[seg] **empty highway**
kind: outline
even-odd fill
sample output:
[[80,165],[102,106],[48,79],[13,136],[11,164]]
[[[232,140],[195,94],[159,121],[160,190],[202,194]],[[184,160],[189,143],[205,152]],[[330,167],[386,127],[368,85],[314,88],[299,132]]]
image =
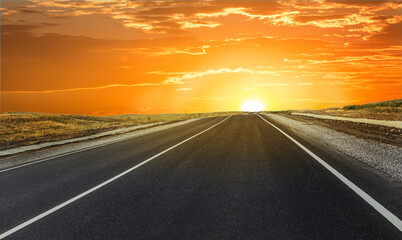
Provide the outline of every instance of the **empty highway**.
[[303,139],[284,126],[277,125],[265,116],[250,114],[202,119],[183,125],[64,156],[0,173],[0,239],[258,239],[402,239],[402,232],[398,228],[402,214],[401,184],[387,178],[363,164],[308,139]]

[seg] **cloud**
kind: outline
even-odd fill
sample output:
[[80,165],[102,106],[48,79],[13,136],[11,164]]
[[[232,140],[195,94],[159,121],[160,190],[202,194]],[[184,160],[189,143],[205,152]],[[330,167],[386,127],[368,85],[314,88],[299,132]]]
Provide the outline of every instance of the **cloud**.
[[256,85],[260,86],[287,86],[290,84],[286,83],[261,83]]
[[177,47],[175,48],[161,48],[161,51],[154,51],[147,54],[151,55],[155,55],[157,56],[164,55],[179,54],[198,55],[205,55],[206,53],[206,49],[211,47],[208,45],[203,45],[200,47],[181,47],[181,49]]
[[303,86],[310,86],[314,84],[312,83],[296,83],[296,85]]
[[391,24],[384,28],[381,32],[374,35],[369,38],[371,40],[377,41],[384,42],[388,44],[396,46],[400,46],[402,45],[401,40],[402,40],[401,35],[401,27],[402,29],[401,21],[398,22],[393,24]]
[[179,26],[183,29],[199,28],[204,27],[211,28],[215,28],[222,25],[218,22],[208,21],[184,21],[179,23],[181,23],[181,26]]
[[127,1],[123,2],[119,1],[87,1],[83,2],[51,1],[35,1],[34,4],[44,10],[46,15],[55,18],[63,18],[87,15],[106,15],[113,19],[120,21],[123,27],[137,29],[150,34],[184,34],[186,29],[203,28],[215,28],[221,25],[219,22],[209,21],[202,21],[193,15],[201,11],[214,11],[222,7],[213,6],[207,2],[157,2]]
[[293,18],[294,21],[303,23],[320,21],[327,20],[342,19],[350,15],[351,14],[338,14],[334,15],[298,15]]
[[259,70],[255,70],[243,68],[239,67],[240,68],[233,69],[227,68],[215,69],[211,69],[206,71],[200,72],[190,72],[182,74],[181,76],[169,77],[164,81],[165,83],[176,84],[184,84],[184,80],[192,79],[202,77],[206,75],[213,75],[229,73],[246,73],[255,74],[270,75],[274,76],[277,74],[276,72]]
[[35,29],[42,27],[41,25],[35,24],[3,24],[1,26],[1,34],[14,34],[18,33],[31,31]]
[[334,98],[322,99],[316,98],[318,99],[310,98],[296,98],[292,99],[282,99],[279,101],[286,102],[305,102],[324,103],[343,103],[341,104],[349,103],[353,103],[365,101],[367,99],[348,99]]
[[220,12],[208,13],[200,13],[196,15],[199,19],[208,18],[224,17],[230,15],[241,15],[246,17],[252,20],[255,19],[261,20],[268,24],[279,25],[292,25],[294,24],[292,20],[292,18],[296,15],[300,13],[299,11],[284,11],[280,13],[270,14],[267,15],[254,13],[247,8],[240,7],[238,8],[228,8],[222,9],[224,10]]
[[[130,85],[134,79],[135,83],[147,83],[157,85],[172,84],[164,81],[163,77],[147,76],[142,73],[157,70],[162,71],[171,65],[179,67],[182,65],[176,65],[175,60],[166,63],[166,56],[173,55],[186,55],[190,56],[205,55],[208,47],[194,37],[169,37],[150,39],[122,40],[99,39],[80,36],[69,36],[57,34],[35,34],[30,31],[44,27],[44,25],[28,25],[6,24],[2,26],[2,45],[7,47],[2,49],[3,56],[2,61],[2,79],[13,79],[2,84],[3,90],[18,90],[24,85],[24,89],[33,90],[50,89],[51,92],[99,89],[104,87],[86,88],[75,88],[82,85],[82,81],[91,86],[102,86],[115,87],[114,83]],[[41,87],[36,82],[42,82]],[[23,73],[18,69],[24,68]]]
[[[166,104],[171,111],[173,105],[164,102],[178,95],[191,101],[190,94],[201,93],[200,101],[204,95],[224,98],[229,89],[236,94],[258,93],[259,89],[284,93],[293,88],[300,90],[300,86],[312,86],[316,89],[330,87],[343,94],[346,88],[352,92],[344,94],[364,94],[373,88],[379,91],[378,95],[385,96],[392,91],[394,97],[401,77],[401,30],[400,1],[388,2],[357,1],[336,2],[313,1],[92,1],[36,1],[24,7],[11,3],[2,4],[2,50],[3,54],[2,61],[2,86],[11,100],[25,94],[46,93],[71,93],[58,96],[93,94],[95,100],[98,93],[126,92],[128,97],[124,101],[132,103],[134,97],[140,102],[158,101],[147,97],[162,94],[165,101],[151,105],[156,110],[158,104]],[[193,80],[206,85],[212,82],[215,86],[207,90],[197,87],[197,91],[187,88],[184,84]],[[27,95],[27,98],[56,98],[57,94],[38,96]],[[108,88],[108,91],[94,91]],[[176,91],[190,91],[181,94]]]
[[[255,1],[174,1],[170,2],[122,1],[33,1],[29,8],[23,6],[17,7],[3,8],[2,15],[11,15],[33,13],[43,13],[48,16],[56,18],[62,18],[89,15],[104,15],[118,21],[127,28],[137,29],[148,34],[166,34],[179,35],[186,34],[189,30],[203,28],[217,28],[223,26],[222,19],[231,15],[240,15],[252,20],[258,20],[268,25],[279,26],[303,26],[308,25],[323,28],[344,28],[349,32],[377,33],[389,24],[397,22],[398,13],[392,17],[385,15],[377,16],[378,11],[400,8],[400,3],[396,1],[317,1],[308,3],[291,1]],[[347,13],[338,13],[340,7],[345,8]]]
[[84,87],[65,89],[44,90],[32,91],[27,90],[17,91],[1,91],[1,93],[6,94],[34,94],[49,93],[70,92],[75,91],[92,90],[96,90],[109,88],[124,87],[136,87],[151,86],[155,86],[160,85],[162,84],[154,83],[141,83],[139,84],[112,84],[103,86],[91,87]]
[[357,0],[349,1],[329,0],[325,0],[324,4],[329,3],[327,4],[331,4],[334,6],[353,7],[357,7],[367,9],[378,9],[382,10],[387,8],[394,9],[400,7],[400,1],[390,0],[380,0],[382,1],[375,0],[359,1]]

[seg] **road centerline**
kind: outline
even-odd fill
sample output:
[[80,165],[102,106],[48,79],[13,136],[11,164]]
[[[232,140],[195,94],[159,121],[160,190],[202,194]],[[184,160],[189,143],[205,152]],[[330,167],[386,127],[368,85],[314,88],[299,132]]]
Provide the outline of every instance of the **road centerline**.
[[323,166],[340,180],[365,201],[384,217],[400,231],[402,232],[402,221],[395,215],[383,206],[373,198],[356,185],[327,163],[296,140],[287,134],[282,130],[267,120],[263,117],[261,115],[257,114],[260,118],[280,132],[298,146]]
[[128,169],[121,173],[107,180],[72,198],[44,212],[16,226],[8,230],[0,235],[0,239],[3,239],[20,230],[51,214],[64,207],[76,201],[97,190],[129,173],[147,163],[154,159],[175,148],[196,137],[202,134],[219,125],[224,122],[232,116],[228,116],[228,117],[208,128],[190,137],[155,155]]

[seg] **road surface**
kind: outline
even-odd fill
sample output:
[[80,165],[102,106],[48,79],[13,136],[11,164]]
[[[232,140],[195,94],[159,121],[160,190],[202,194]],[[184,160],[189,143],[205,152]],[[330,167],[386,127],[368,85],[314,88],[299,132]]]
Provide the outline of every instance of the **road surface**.
[[[0,238],[9,239],[402,239],[401,231],[381,213],[310,155],[281,132],[256,114],[204,119],[184,125],[35,164],[0,173]],[[401,185],[337,152],[293,135],[283,125],[279,127],[332,166],[388,210],[399,220],[402,216],[401,201]]]

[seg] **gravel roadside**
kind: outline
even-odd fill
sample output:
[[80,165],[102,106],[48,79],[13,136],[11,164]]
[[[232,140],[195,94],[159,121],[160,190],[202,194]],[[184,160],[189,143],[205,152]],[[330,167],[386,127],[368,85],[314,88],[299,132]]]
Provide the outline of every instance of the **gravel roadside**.
[[379,120],[371,119],[359,118],[355,118],[341,117],[335,116],[323,115],[304,113],[293,113],[291,114],[296,115],[307,116],[317,118],[335,120],[348,121],[362,123],[372,124],[390,127],[398,128],[402,128],[402,121]]
[[402,182],[402,148],[374,141],[358,138],[354,136],[336,131],[326,127],[315,125],[300,121],[295,120],[284,116],[273,114],[264,114],[272,120],[288,126],[303,134],[307,135],[323,143],[368,165],[385,173]]

